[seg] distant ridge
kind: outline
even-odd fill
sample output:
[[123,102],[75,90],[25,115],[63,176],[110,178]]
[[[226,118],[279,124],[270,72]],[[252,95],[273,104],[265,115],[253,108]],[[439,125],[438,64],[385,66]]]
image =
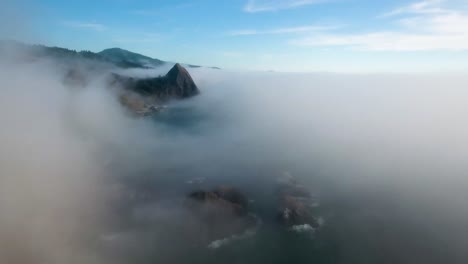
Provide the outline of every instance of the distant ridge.
[[[24,55],[32,57],[48,57],[60,60],[68,60],[85,59],[114,65],[123,68],[149,68],[161,66],[165,64],[176,64],[173,62],[165,61],[150,57],[123,49],[117,47],[106,49],[96,53],[91,51],[84,50],[80,51],[59,47],[51,47],[43,45],[31,45],[12,40],[4,40],[0,39],[0,52],[8,54],[12,50],[20,51]],[[186,67],[193,68],[202,68],[221,69],[217,67],[207,67],[190,64],[181,64]]]
[[98,53],[102,57],[116,64],[134,65],[136,67],[156,67],[164,64],[167,62],[157,59],[156,59],[136,53],[126,50],[119,48],[109,48],[111,49],[106,49]]

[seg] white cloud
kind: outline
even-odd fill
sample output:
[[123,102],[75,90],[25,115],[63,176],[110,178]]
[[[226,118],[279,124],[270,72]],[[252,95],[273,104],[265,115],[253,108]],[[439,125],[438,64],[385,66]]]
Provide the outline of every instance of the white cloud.
[[331,35],[321,36],[314,38],[307,38],[299,40],[294,40],[290,43],[297,45],[304,46],[347,46],[361,50],[382,51],[421,51],[444,50],[451,50],[455,51],[464,50],[468,50],[468,34],[458,35],[441,35],[419,34],[412,34],[393,32],[380,32],[375,33],[352,35]]
[[82,29],[87,29],[97,31],[103,31],[107,29],[107,27],[102,24],[89,22],[79,22],[67,21],[69,22],[64,22],[63,24],[68,27]]
[[442,1],[437,0],[420,2],[396,9],[384,15],[386,17],[392,17],[401,14],[408,15],[403,18],[392,21],[399,24],[402,28],[398,31],[379,31],[367,33],[349,34],[328,34],[297,39],[291,41],[292,44],[302,46],[343,46],[361,50],[382,51],[427,51],[442,50],[455,51],[468,50],[468,14],[457,10],[445,9],[441,7]]
[[424,1],[418,2],[410,4],[406,6],[400,7],[384,14],[380,16],[383,17],[388,17],[400,15],[405,14],[435,14],[444,13],[447,11],[437,6],[445,0],[426,0]]
[[228,35],[235,36],[257,35],[274,34],[280,34],[299,33],[303,32],[322,31],[337,29],[338,28],[342,26],[329,26],[309,25],[305,25],[307,26],[290,27],[284,28],[280,28],[265,30],[256,30],[252,29],[242,30],[238,30],[229,32]]
[[326,0],[249,0],[245,6],[244,11],[249,13],[268,12],[286,9],[298,8],[299,7],[328,1]]

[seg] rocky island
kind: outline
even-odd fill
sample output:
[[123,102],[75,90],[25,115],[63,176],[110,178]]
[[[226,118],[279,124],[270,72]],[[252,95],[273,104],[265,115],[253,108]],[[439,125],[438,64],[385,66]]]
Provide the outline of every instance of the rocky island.
[[113,86],[119,86],[123,88],[124,92],[120,97],[120,102],[134,112],[141,115],[145,115],[159,111],[164,108],[163,105],[167,101],[175,99],[186,99],[198,95],[200,92],[197,86],[186,69],[177,62],[165,76],[160,76],[152,78],[141,78],[129,77],[113,73],[111,74],[110,83]]
[[254,231],[259,226],[259,221],[257,217],[249,212],[248,207],[248,199],[238,190],[234,188],[226,186],[220,186],[211,191],[207,191],[201,190],[190,193],[187,200],[186,205],[192,215],[199,219],[196,222],[200,223],[199,229],[205,230],[209,241],[212,241],[209,246],[215,248],[231,240],[241,239]]

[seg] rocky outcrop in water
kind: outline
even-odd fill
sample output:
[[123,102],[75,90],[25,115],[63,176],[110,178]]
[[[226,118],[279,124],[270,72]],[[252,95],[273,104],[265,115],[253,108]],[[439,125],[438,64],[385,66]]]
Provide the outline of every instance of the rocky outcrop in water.
[[239,191],[230,187],[222,186],[210,191],[198,191],[192,192],[189,196],[192,200],[196,201],[204,205],[208,205],[216,207],[219,207],[219,209],[232,212],[233,215],[242,216],[247,214],[248,201],[246,197]]
[[246,230],[254,229],[258,223],[256,217],[248,213],[248,200],[242,193],[235,189],[230,187],[219,187],[211,191],[207,191],[201,190],[193,192],[188,195],[187,205],[189,209],[201,224],[200,228],[206,230],[208,240],[212,240],[221,239],[246,232]]
[[179,64],[177,64],[164,76],[152,78],[140,78],[128,77],[116,74],[112,74],[111,81],[111,85],[121,85],[124,89],[135,92],[143,96],[152,98],[152,99],[160,101],[166,101],[172,99],[185,99],[199,94],[199,89],[186,69]]
[[199,94],[199,89],[186,69],[179,64],[175,64],[175,66],[164,76],[152,78],[137,78],[124,76],[114,73],[111,74],[110,85],[123,87],[124,91],[119,98],[121,103],[133,112],[139,115],[149,115],[153,113],[161,111],[165,108],[163,105],[166,101],[173,99],[185,99]]
[[288,227],[292,227],[302,225],[308,225],[313,228],[319,228],[319,221],[313,214],[313,209],[316,202],[308,189],[301,185],[290,176],[284,178],[280,181],[278,189],[279,199],[278,217],[281,222]]
[[173,96],[177,98],[186,98],[194,96],[199,94],[199,90],[189,73],[184,67],[177,63],[167,74],[164,78],[164,88],[169,96]]

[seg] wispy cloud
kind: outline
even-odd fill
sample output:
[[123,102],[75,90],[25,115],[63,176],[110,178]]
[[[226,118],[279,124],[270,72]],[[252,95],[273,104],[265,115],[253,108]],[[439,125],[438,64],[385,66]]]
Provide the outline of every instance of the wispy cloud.
[[107,27],[105,25],[97,23],[91,22],[83,22],[71,21],[70,21],[63,22],[63,26],[64,25],[71,28],[82,29],[86,29],[96,31],[103,31],[107,30]]
[[427,0],[425,1],[417,2],[401,7],[395,9],[381,15],[380,17],[390,17],[405,14],[438,14],[447,12],[448,11],[439,7],[439,4],[443,2],[443,0]]
[[309,25],[305,25],[307,26],[290,27],[280,28],[265,30],[255,30],[253,29],[239,30],[228,32],[228,35],[235,36],[261,35],[270,34],[280,34],[299,33],[304,32],[323,31],[336,29],[341,27],[343,26],[329,26]]
[[268,12],[301,7],[303,6],[315,4],[330,1],[328,0],[249,0],[244,7],[244,11],[249,13]]
[[468,50],[468,35],[437,35],[411,34],[392,32],[380,32],[375,33],[352,35],[342,35],[338,36],[334,35],[330,35],[291,41],[292,44],[303,46],[348,46],[359,50],[382,51],[422,51],[445,50]]
[[468,14],[457,10],[443,8],[444,1],[435,1],[425,1],[398,8],[384,15],[390,18],[402,14],[406,15],[402,18],[398,18],[393,21],[401,26],[400,31],[378,31],[366,33],[348,34],[328,34],[291,40],[291,44],[302,46],[338,46],[349,47],[354,49],[376,51],[423,51],[446,50],[453,51],[468,50]]

